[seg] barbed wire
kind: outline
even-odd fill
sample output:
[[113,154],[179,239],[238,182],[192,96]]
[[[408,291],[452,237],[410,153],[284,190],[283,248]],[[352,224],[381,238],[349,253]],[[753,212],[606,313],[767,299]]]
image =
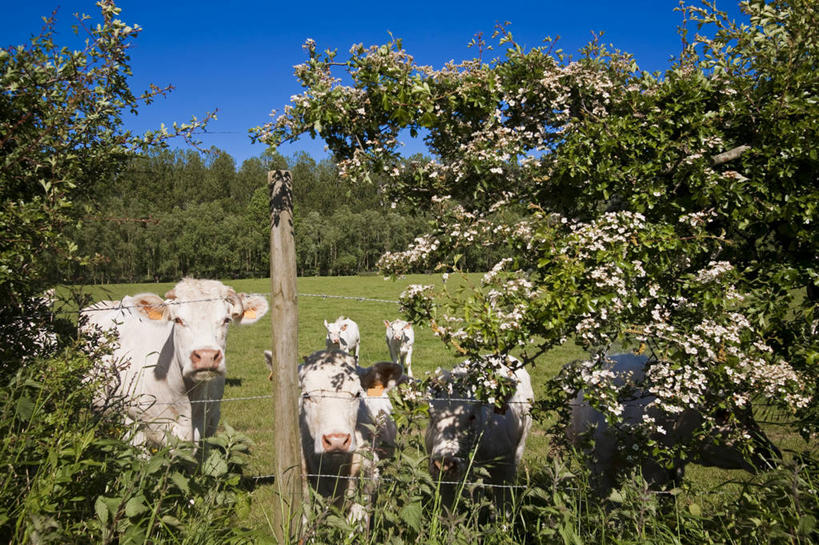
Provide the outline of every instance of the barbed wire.
[[392,300],[371,298],[355,296],[349,296],[327,295],[321,294],[299,293],[298,296],[311,297],[328,298],[339,299],[346,299],[359,301],[366,302],[375,302],[395,304],[400,304],[400,301],[396,300]]
[[[298,293],[296,297],[315,297],[325,299],[335,299],[352,300],[360,302],[372,302],[392,304],[400,304],[400,301],[396,300],[362,297],[364,296],[349,296],[322,294],[303,293]],[[92,304],[87,307],[75,310],[60,310],[53,314],[70,315],[82,313],[103,312],[117,310],[133,309],[142,307],[145,305],[121,305],[97,307]],[[189,304],[203,302],[210,302],[224,300],[224,297],[209,298],[186,300],[166,300],[161,304],[170,304],[174,305]],[[255,295],[263,295],[267,297],[271,296],[273,292],[260,292]]]
[[[412,396],[412,401],[428,402],[433,401],[442,401],[495,406],[496,404],[472,398],[444,398],[425,396]],[[214,399],[189,400],[190,404],[221,402],[232,402],[265,399],[272,399],[274,394],[263,394],[261,395]],[[310,397],[317,398],[343,399],[348,401],[374,399],[388,399],[382,396],[372,396],[364,395],[357,398],[351,398],[350,395],[322,394],[316,395],[311,392]],[[155,402],[150,404],[154,406],[161,406],[178,405],[186,403],[188,400],[166,402]],[[525,405],[531,405],[534,401],[507,401],[504,405],[518,404]]]
[[[322,478],[344,480],[368,481],[389,483],[404,482],[391,477],[376,477],[359,475],[355,476],[345,475],[312,473],[308,473],[303,476],[309,478]],[[482,482],[480,481],[442,481],[434,480],[434,484],[447,485],[481,486],[483,487],[501,489],[526,489],[530,487],[524,485],[506,485]],[[267,474],[248,477],[249,479],[258,480],[265,480],[275,478],[276,474]]]

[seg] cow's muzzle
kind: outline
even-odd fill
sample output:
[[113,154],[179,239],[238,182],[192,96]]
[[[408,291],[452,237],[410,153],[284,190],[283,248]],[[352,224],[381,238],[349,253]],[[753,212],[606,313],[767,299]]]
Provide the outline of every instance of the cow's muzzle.
[[194,372],[208,371],[209,372],[218,372],[223,360],[223,352],[219,349],[199,349],[192,351],[190,358]]
[[352,442],[352,438],[350,434],[338,433],[332,433],[330,434],[323,434],[321,438],[322,447],[325,453],[346,453],[350,451]]
[[463,460],[457,457],[451,456],[439,456],[431,458],[430,463],[430,472],[434,479],[457,480],[460,476],[460,471],[463,464]]

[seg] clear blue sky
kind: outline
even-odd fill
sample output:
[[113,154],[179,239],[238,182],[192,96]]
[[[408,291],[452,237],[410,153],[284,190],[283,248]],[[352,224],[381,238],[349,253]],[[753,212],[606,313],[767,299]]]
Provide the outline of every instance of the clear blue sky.
[[[681,20],[676,0],[614,0],[458,2],[326,2],[322,0],[277,2],[248,1],[120,0],[121,20],[144,28],[131,51],[134,91],[143,91],[150,81],[160,86],[171,84],[176,88],[170,97],[157,101],[128,123],[129,129],[142,130],[184,121],[218,108],[218,120],[210,123],[210,133],[201,137],[205,146],[216,146],[229,152],[238,162],[262,153],[264,146],[251,145],[247,130],[268,120],[271,109],[281,110],[293,94],[301,92],[292,69],[306,58],[301,46],[306,38],[314,38],[320,48],[336,48],[344,55],[352,43],[379,44],[389,40],[389,33],[403,39],[405,48],[421,63],[439,67],[450,59],[459,61],[476,55],[467,45],[477,31],[489,37],[496,23],[509,20],[516,41],[527,46],[538,46],[545,36],[560,36],[562,49],[573,53],[591,39],[591,32],[605,32],[604,41],[633,54],[642,70],[664,70],[681,46],[676,30]],[[59,5],[59,43],[70,43],[73,12],[99,14],[93,0],[0,0],[0,46],[18,45],[40,30],[42,18]],[[286,156],[303,150],[317,158],[325,156],[323,142],[306,139],[280,149]],[[735,18],[742,18],[736,1],[723,0],[717,5]]]

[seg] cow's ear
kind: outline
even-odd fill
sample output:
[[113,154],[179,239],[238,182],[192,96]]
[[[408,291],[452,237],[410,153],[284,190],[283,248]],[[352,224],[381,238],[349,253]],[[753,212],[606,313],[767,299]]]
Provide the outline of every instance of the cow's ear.
[[273,360],[272,351],[268,350],[264,350],[265,361],[266,365],[269,371],[268,380],[272,381],[273,377]]
[[406,330],[411,328],[412,326],[413,325],[409,322],[407,322],[405,326],[402,328]]
[[363,388],[367,391],[367,395],[371,397],[376,397],[393,388],[400,382],[403,375],[403,367],[397,363],[383,361],[385,362],[378,362],[368,368],[359,368],[359,377]]
[[164,300],[157,295],[152,293],[142,293],[132,297],[131,302],[141,317],[156,321],[169,320],[169,310],[167,305]]
[[243,310],[239,320],[241,324],[245,325],[254,323],[266,314],[270,308],[266,298],[262,295],[256,294],[249,295],[241,292],[238,297],[240,298]]
[[390,324],[391,325],[389,321],[388,320],[384,320],[384,325],[385,323],[386,328],[390,328]]

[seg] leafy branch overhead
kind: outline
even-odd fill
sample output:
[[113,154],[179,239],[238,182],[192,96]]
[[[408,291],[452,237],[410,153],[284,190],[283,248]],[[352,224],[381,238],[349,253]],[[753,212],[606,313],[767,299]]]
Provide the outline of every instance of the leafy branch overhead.
[[128,49],[141,30],[118,19],[120,9],[109,0],[98,3],[100,10],[98,21],[86,15],[76,15],[77,23],[73,28],[83,48],[74,50],[56,43],[56,12],[46,19],[42,31],[27,44],[0,50],[0,207],[0,299],[17,303],[46,286],[46,269],[57,259],[79,259],[76,245],[65,236],[65,226],[76,223],[76,201],[113,177],[137,153],[164,146],[171,137],[181,136],[191,141],[196,130],[202,128],[214,115],[136,135],[123,127],[123,119],[172,89],[153,86],[142,94],[135,94],[128,85],[130,74]]
[[[698,406],[710,413],[724,408],[739,411],[762,395],[800,416],[804,435],[816,433],[817,321],[817,211],[819,207],[819,124],[816,69],[819,44],[819,6],[808,0],[741,3],[748,20],[732,22],[711,3],[680,7],[682,50],[665,73],[642,73],[633,57],[596,38],[573,57],[564,52],[553,39],[529,50],[516,42],[508,24],[496,27],[494,50],[478,37],[479,57],[437,68],[418,65],[398,39],[376,46],[353,45],[345,59],[310,40],[304,45],[308,59],[294,71],[305,90],[267,124],[255,129],[255,137],[274,147],[306,135],[322,137],[339,162],[341,174],[359,182],[381,177],[389,198],[432,210],[440,221],[406,251],[387,253],[380,264],[389,275],[433,268],[452,274],[467,247],[503,248],[507,256],[471,291],[437,294],[420,287],[407,293],[404,306],[414,321],[432,323],[446,344],[469,354],[515,351],[528,364],[547,349],[572,338],[597,355],[616,345],[645,346],[656,358],[648,376],[659,405],[669,411]],[[402,157],[400,138],[421,138],[430,152],[424,159]],[[591,356],[581,382],[554,384],[569,394],[599,375],[600,359]],[[615,416],[620,406],[616,396],[600,407]]]

